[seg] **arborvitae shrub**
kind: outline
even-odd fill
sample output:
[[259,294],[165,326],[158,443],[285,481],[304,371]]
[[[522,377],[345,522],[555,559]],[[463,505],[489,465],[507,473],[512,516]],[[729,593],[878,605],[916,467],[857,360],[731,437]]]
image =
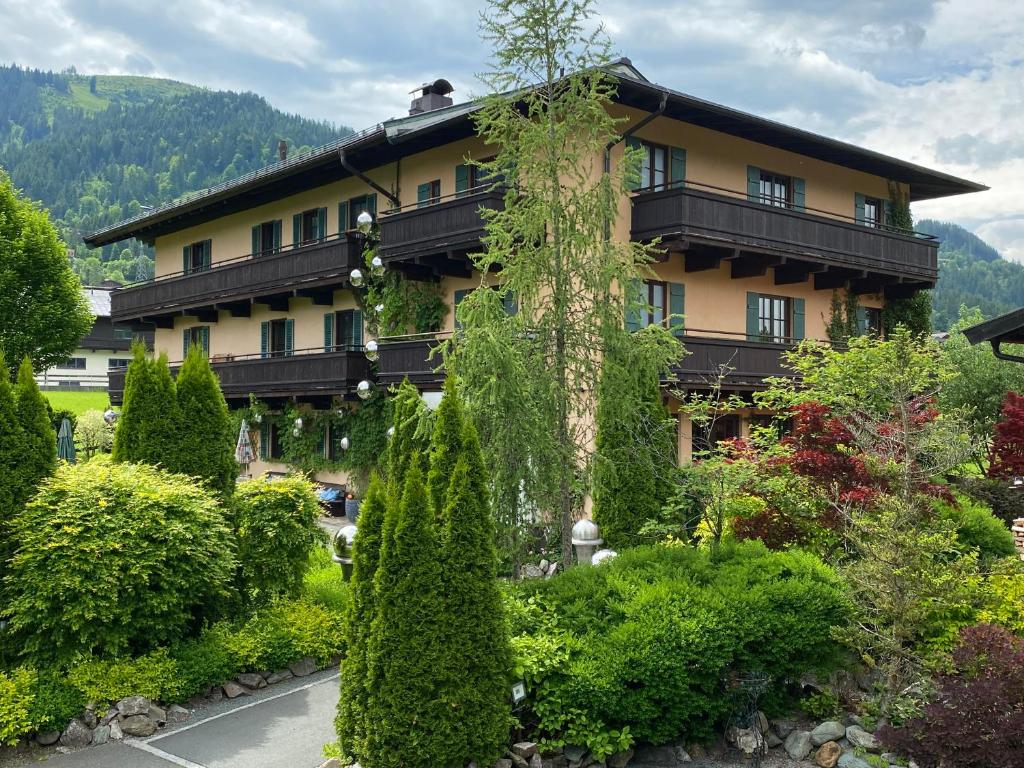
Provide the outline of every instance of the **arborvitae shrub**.
[[191,478],[171,474],[147,465],[113,464],[102,457],[86,463],[60,466],[13,522],[12,531],[17,547],[7,578],[8,602],[3,613],[16,646],[26,658],[43,662],[67,661],[81,654],[112,655],[141,652],[184,636],[217,613],[218,606],[230,596],[235,564],[232,538],[218,502]]
[[25,497],[30,496],[41,481],[52,473],[56,466],[56,436],[52,428],[47,409],[47,403],[34,380],[31,361],[26,357],[19,368],[15,392],[18,414],[21,423],[25,445],[22,463],[24,473]]
[[8,378],[6,365],[0,350],[0,477],[4,478],[0,485],[0,589],[9,558],[12,553],[12,534],[10,530],[12,519],[29,494],[22,463],[25,446],[25,437],[18,414],[15,395]]
[[203,478],[210,487],[226,498],[234,487],[238,469],[235,461],[231,419],[217,378],[201,348],[192,344],[176,380],[176,396],[181,419],[178,441],[178,454],[174,470],[191,476]]
[[444,525],[444,516],[447,510],[446,497],[457,461],[462,454],[464,421],[463,409],[455,388],[454,378],[450,377],[445,381],[443,398],[435,413],[430,446],[429,469],[427,477],[427,490],[430,503],[440,525]]
[[312,483],[298,474],[271,481],[261,478],[240,482],[231,501],[242,588],[247,599],[259,603],[280,595],[297,596],[301,589],[311,550],[325,543],[325,534],[319,526],[319,506]]
[[1003,403],[999,420],[995,426],[995,435],[989,456],[990,464],[988,472],[990,477],[1005,479],[1024,475],[1024,397],[1014,392],[1008,392]]
[[135,356],[126,373],[122,408],[114,438],[113,457],[115,461],[141,462],[161,466],[172,471],[179,465],[181,453],[180,440],[181,421],[174,382],[165,353],[154,360],[147,359],[142,344],[134,347]]

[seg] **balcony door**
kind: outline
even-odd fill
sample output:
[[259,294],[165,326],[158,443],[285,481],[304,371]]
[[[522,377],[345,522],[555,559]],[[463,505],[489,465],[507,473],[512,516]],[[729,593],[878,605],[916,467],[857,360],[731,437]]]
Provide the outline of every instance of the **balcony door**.
[[293,353],[294,339],[294,321],[290,319],[278,319],[261,322],[261,357],[265,358],[289,356]]
[[357,309],[350,309],[327,313],[324,318],[324,345],[325,351],[360,351],[363,346],[363,322],[362,311]]

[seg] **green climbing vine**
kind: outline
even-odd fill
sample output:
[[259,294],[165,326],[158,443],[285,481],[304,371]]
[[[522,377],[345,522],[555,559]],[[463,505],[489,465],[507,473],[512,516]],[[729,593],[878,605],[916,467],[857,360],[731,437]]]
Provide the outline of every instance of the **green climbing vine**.
[[860,335],[860,329],[858,316],[860,305],[856,294],[846,290],[842,296],[838,290],[833,290],[830,306],[830,315],[826,327],[826,333],[830,341],[834,344],[845,344],[849,338]]
[[371,263],[377,251],[375,245],[364,250],[364,287],[354,292],[362,310],[370,333],[378,337],[439,332],[449,310],[439,283],[411,280],[396,269],[389,269],[379,276],[372,275]]
[[886,225],[897,231],[909,234],[913,232],[913,219],[910,207],[909,195],[897,182],[890,180],[888,185],[890,204]]

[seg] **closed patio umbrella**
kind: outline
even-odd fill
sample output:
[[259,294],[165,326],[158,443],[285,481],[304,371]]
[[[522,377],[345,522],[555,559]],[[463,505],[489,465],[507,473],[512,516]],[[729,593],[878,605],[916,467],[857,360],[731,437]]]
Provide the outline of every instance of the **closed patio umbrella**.
[[57,447],[57,452],[58,458],[66,460],[69,463],[75,463],[76,458],[73,432],[69,418],[63,418],[58,434]]
[[241,425],[236,447],[235,456],[236,462],[243,467],[246,467],[255,460],[255,455],[247,421],[243,419]]

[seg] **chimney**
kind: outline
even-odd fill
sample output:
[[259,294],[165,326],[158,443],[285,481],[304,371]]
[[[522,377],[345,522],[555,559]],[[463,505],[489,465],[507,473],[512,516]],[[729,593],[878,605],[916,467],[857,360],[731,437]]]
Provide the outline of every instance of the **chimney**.
[[287,158],[288,150],[288,146],[286,140],[280,139],[278,145],[278,149],[279,161],[284,162]]
[[449,95],[454,89],[448,81],[443,79],[439,79],[431,83],[427,83],[410,93],[421,93],[419,97],[412,99],[409,115],[415,115],[443,108],[453,104],[453,100]]

